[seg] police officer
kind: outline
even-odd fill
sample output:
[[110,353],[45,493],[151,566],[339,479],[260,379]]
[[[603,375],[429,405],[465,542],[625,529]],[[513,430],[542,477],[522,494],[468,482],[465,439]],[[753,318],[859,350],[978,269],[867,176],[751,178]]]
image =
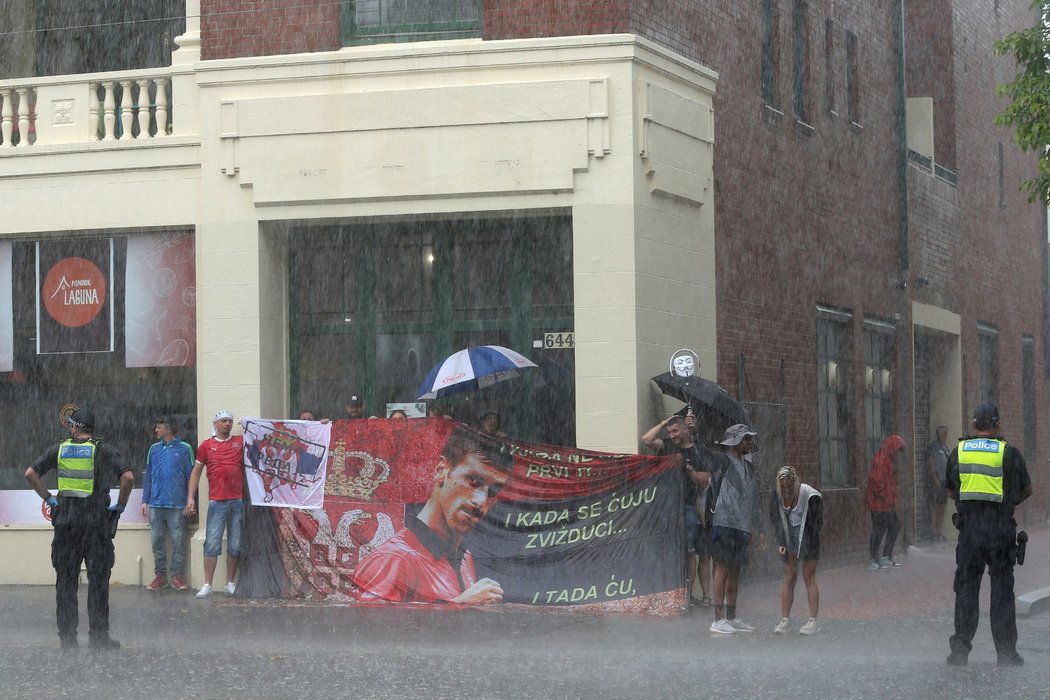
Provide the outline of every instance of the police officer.
[[[86,562],[88,577],[89,646],[98,649],[117,649],[121,644],[109,636],[109,579],[114,560],[113,538],[120,513],[124,510],[134,482],[130,468],[120,466],[120,454],[116,449],[93,436],[95,419],[87,408],[79,408],[66,419],[71,437],[45,451],[25,473],[27,481],[50,507],[54,532],[51,559],[56,572],[57,625],[62,649],[77,648],[78,607],[77,592],[81,561]],[[45,486],[41,477],[53,469],[58,470],[58,494],[56,499]],[[110,504],[110,489],[119,478],[118,503]]]
[[987,565],[991,582],[990,624],[999,666],[1016,666],[1025,663],[1016,650],[1017,632],[1016,626],[1013,571],[1016,555],[1016,524],[1013,518],[1015,506],[1033,494],[1024,458],[1020,451],[999,437],[999,413],[997,407],[987,403],[976,406],[972,421],[973,435],[962,438],[947,460],[946,494],[956,502],[959,536],[956,552],[954,633],[950,639],[950,654],[947,659],[949,665],[966,665],[978,624],[979,610],[978,598],[981,577]]

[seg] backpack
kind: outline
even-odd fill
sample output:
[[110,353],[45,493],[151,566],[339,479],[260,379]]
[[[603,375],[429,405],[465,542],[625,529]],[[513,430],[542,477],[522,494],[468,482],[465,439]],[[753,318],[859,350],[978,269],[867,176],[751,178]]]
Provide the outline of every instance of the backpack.
[[[728,458],[725,460],[719,460],[721,463],[721,467],[711,472],[711,476],[709,484],[707,488],[705,508],[705,521],[707,528],[711,528],[717,507],[717,502],[723,482],[727,476],[730,465]],[[744,486],[740,483],[735,471],[728,476],[735,481],[738,491]]]
[[706,528],[709,529],[713,527],[713,522],[718,498],[725,475],[725,463],[722,468],[711,472],[710,480],[706,491],[704,521]]

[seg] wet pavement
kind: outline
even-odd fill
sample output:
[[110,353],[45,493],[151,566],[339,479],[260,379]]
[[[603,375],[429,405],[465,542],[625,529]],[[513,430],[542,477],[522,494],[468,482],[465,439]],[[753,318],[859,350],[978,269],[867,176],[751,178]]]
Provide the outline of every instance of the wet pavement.
[[[869,573],[862,563],[818,572],[822,596],[821,633],[807,638],[796,633],[805,616],[804,585],[798,581],[792,631],[783,637],[771,633],[779,617],[779,582],[763,581],[746,584],[740,595],[739,614],[760,627],[755,633],[721,636],[709,634],[710,610],[696,607],[678,619],[582,615],[530,609],[426,609],[307,606],[231,600],[217,594],[201,602],[188,593],[121,588],[112,591],[112,634],[125,644],[120,651],[97,653],[86,648],[85,587],[81,586],[81,650],[70,655],[58,652],[51,587],[0,587],[0,686],[4,698],[68,697],[91,698],[291,698],[319,696],[385,698],[623,698],[774,697],[885,698],[1050,697],[1050,616],[1019,618],[1019,650],[1028,662],[1024,668],[997,668],[987,621],[987,579],[982,590],[982,619],[968,667],[951,669],[944,663],[951,631],[953,544],[943,543],[911,549],[896,570]],[[1050,586],[1050,529],[1030,530],[1029,561],[1017,570],[1017,594]]]

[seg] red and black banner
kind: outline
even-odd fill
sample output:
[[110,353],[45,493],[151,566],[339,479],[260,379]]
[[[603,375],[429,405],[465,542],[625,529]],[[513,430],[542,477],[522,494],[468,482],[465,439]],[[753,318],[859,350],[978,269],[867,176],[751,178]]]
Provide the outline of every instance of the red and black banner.
[[[502,590],[502,604],[568,607],[577,610],[611,610],[674,615],[686,608],[682,475],[675,458],[612,454],[501,439],[494,441],[506,460],[506,479],[473,519],[466,519],[469,531],[455,549],[463,559],[451,567],[441,556],[440,540],[420,520],[462,517],[451,499],[455,461],[470,462],[448,447],[457,440],[471,441],[480,434],[448,419],[352,420],[333,422],[323,510],[275,509],[287,597],[316,600],[462,603],[452,597],[477,580],[494,580]],[[412,570],[419,562],[427,571]]]
[[37,284],[37,354],[111,352],[114,348],[114,324],[112,294],[113,239],[41,241],[36,244]]

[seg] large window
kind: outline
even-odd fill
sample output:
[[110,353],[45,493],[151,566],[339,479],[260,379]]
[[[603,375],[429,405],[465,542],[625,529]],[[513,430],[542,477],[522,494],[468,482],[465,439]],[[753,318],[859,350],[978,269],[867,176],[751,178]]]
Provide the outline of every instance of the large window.
[[348,0],[344,10],[344,43],[359,44],[460,38],[477,36],[480,31],[480,0]]
[[998,329],[990,324],[978,323],[977,347],[978,403],[990,403],[998,405],[999,395]]
[[834,23],[832,19],[828,18],[825,22],[824,44],[825,58],[825,94],[826,108],[829,114],[836,115],[835,88],[835,74],[834,65],[835,55],[834,48],[835,44],[834,37]]
[[305,228],[291,232],[290,245],[290,307],[293,411],[307,408],[333,418],[343,417],[345,400],[350,393],[364,395],[368,415],[384,415],[387,404],[413,402],[429,368],[455,351],[474,345],[501,345],[517,350],[541,366],[539,372],[442,401],[457,419],[473,424],[485,410],[498,410],[508,435],[558,444],[575,444],[574,355],[571,343],[545,347],[543,334],[573,332],[573,280],[570,218],[562,216],[508,219],[466,219]]
[[[0,413],[6,422],[0,433],[0,453],[5,457],[0,472],[0,489],[26,489],[24,470],[40,453],[68,435],[59,419],[64,405],[89,406],[96,416],[96,435],[115,446],[139,478],[147,449],[155,441],[153,419],[162,414],[176,416],[180,435],[192,445],[197,440],[195,348],[192,235],[187,246],[169,245],[175,238],[153,233],[90,239],[80,233],[67,239],[48,239],[47,246],[65,251],[45,261],[35,240],[15,241],[11,246],[11,280],[13,345],[12,370],[0,372]],[[49,331],[39,320],[55,312],[50,305],[37,312],[37,285],[47,286],[47,269],[62,270],[63,263],[82,260],[88,247],[102,252],[106,261],[97,266],[106,279],[103,315],[112,313],[112,326],[106,317],[101,345],[86,346],[96,339],[71,334],[90,329],[91,323],[81,326],[53,322]],[[38,328],[47,331],[48,343],[38,342]],[[66,280],[77,286],[83,281],[66,275]],[[40,294],[44,306],[55,295]],[[54,471],[45,480],[54,487]]]
[[865,407],[865,433],[866,463],[870,463],[885,437],[894,432],[893,392],[894,378],[892,357],[894,341],[894,324],[875,319],[865,319],[864,336],[865,385],[864,403]]
[[807,122],[806,91],[809,79],[809,44],[808,11],[807,3],[802,0],[795,0],[793,11],[793,37],[792,41],[793,49],[793,101],[794,117],[803,122]]
[[1035,341],[1033,337],[1025,335],[1022,339],[1022,397],[1023,419],[1024,453],[1034,459],[1037,446],[1037,422],[1036,399],[1035,371]]
[[819,306],[816,320],[817,362],[817,419],[819,458],[822,487],[843,486],[848,485],[849,471],[848,426],[849,420],[846,368],[849,313]]
[[778,108],[777,82],[778,68],[778,32],[777,9],[775,0],[762,0],[762,37],[761,92],[763,101],[771,107]]
[[858,43],[857,36],[851,32],[847,32],[846,37],[846,86],[847,116],[851,123],[860,123],[860,92],[858,70]]

